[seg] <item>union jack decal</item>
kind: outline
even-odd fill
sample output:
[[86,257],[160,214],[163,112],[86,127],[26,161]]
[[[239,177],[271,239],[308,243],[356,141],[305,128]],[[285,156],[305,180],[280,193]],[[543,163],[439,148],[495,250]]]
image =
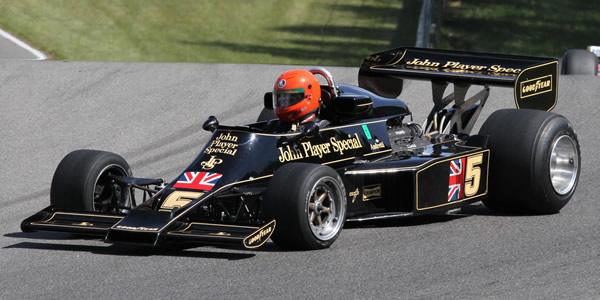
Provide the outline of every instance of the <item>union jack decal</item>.
[[200,172],[185,172],[178,180],[173,187],[178,188],[182,188],[208,191],[212,189],[222,176],[223,175],[218,173]]
[[465,176],[464,172],[465,158],[460,158],[455,160],[450,161],[450,172],[449,176],[448,197],[448,202],[458,200],[464,198],[464,193],[463,189],[464,185],[464,176]]

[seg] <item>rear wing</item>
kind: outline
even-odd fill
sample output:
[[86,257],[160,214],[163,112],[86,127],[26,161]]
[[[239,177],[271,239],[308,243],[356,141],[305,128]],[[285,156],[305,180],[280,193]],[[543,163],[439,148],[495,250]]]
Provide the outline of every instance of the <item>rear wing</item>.
[[537,109],[550,111],[556,106],[558,79],[558,59],[481,53],[421,48],[397,48],[369,55],[362,63],[359,73],[359,86],[380,95],[388,97],[396,97],[402,92],[402,78],[414,79],[431,80],[434,85],[434,102],[438,101],[435,87],[452,83],[456,86],[487,85],[510,87],[514,89],[515,105],[519,108]]

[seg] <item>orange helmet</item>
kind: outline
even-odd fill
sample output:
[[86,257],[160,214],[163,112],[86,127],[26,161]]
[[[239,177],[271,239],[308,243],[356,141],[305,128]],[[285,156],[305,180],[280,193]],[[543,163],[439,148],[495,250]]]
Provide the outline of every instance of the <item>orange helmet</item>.
[[310,117],[319,107],[319,100],[321,96],[321,92],[319,83],[316,77],[309,71],[297,69],[288,71],[282,74],[276,81],[273,92],[273,107],[276,114],[282,122],[292,122],[306,117]]

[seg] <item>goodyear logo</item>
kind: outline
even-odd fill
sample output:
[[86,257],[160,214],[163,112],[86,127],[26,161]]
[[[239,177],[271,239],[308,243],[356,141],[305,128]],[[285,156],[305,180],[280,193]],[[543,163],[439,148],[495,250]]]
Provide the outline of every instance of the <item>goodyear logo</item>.
[[520,87],[520,91],[521,97],[519,98],[524,98],[537,95],[548,92],[552,91],[552,75],[545,75],[547,76],[540,77],[525,81],[521,82]]
[[137,227],[131,226],[127,226],[119,225],[115,227],[118,229],[128,230],[137,231],[159,231],[160,228],[152,228],[141,226],[135,226]]
[[273,220],[267,224],[248,236],[244,239],[243,243],[246,248],[255,248],[259,247],[265,243],[270,237],[275,230],[276,222],[277,221]]

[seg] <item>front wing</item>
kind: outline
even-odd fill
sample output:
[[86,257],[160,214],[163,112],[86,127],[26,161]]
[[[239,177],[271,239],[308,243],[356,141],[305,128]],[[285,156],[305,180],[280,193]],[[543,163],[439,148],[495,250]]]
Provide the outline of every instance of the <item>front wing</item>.
[[257,248],[266,243],[274,231],[276,224],[275,219],[261,226],[248,226],[225,224],[192,222],[186,223],[180,222],[171,227],[161,230],[140,225],[115,228],[116,224],[128,215],[126,214],[115,214],[56,210],[50,206],[41,211],[22,222],[21,228],[24,232],[37,231],[56,231],[80,234],[104,236],[107,243],[123,243],[142,244],[153,246],[175,241],[191,241],[212,244],[241,244],[248,248]]

